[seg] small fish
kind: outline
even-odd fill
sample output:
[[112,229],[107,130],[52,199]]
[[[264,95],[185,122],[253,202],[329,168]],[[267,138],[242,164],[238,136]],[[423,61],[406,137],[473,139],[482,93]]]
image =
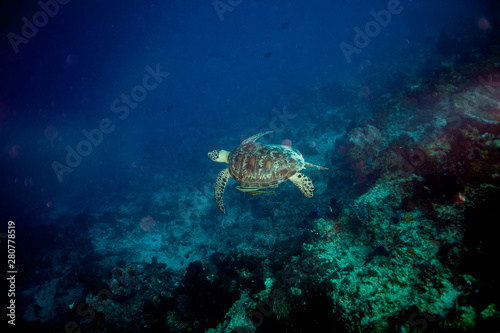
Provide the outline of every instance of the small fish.
[[281,30],[287,28],[289,24],[290,23],[286,22],[282,24],[279,30]]
[[166,112],[172,111],[172,110],[180,105],[177,104],[173,104],[171,105],[166,108]]
[[268,58],[273,54],[270,52],[267,53],[263,55],[264,58]]

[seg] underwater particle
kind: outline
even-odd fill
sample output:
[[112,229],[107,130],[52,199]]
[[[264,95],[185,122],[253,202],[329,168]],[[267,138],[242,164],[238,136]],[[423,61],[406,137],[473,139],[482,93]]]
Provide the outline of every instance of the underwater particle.
[[284,139],[282,142],[282,144],[283,146],[292,147],[292,143],[291,140],[287,139]]
[[59,135],[58,130],[52,125],[48,125],[45,129],[44,133],[46,138],[52,143],[55,139],[56,140]]
[[19,144],[15,144],[8,148],[8,154],[11,159],[13,159],[17,158],[20,154],[20,148],[21,148]]
[[149,215],[141,219],[140,225],[143,230],[145,231],[149,231],[155,227],[155,220]]
[[487,18],[483,17],[478,20],[477,25],[480,30],[487,30],[490,26],[489,20]]
[[360,89],[360,97],[362,97],[364,99],[368,99],[370,96],[370,88],[367,86],[362,86]]
[[466,198],[464,194],[460,192],[457,192],[453,197],[453,203],[456,205],[461,205],[465,203],[466,202]]
[[66,57],[66,64],[69,65],[75,65],[78,61],[78,57],[74,54],[68,54]]

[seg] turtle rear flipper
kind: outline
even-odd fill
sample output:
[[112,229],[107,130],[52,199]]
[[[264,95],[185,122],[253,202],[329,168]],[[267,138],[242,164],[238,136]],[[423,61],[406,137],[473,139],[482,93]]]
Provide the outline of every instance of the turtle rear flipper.
[[310,178],[305,175],[301,173],[298,172],[289,178],[300,190],[305,196],[309,198],[313,197],[313,195],[314,187]]
[[223,202],[223,195],[225,188],[225,187],[230,176],[228,167],[227,168],[220,171],[217,177],[214,193],[217,205],[221,212],[225,214],[225,208]]

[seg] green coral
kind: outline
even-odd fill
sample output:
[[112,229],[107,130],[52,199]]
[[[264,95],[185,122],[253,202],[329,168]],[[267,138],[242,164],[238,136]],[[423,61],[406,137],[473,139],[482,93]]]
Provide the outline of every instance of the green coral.
[[500,312],[495,309],[496,305],[494,304],[489,304],[482,312],[481,310],[481,315],[483,319],[492,318],[500,318]]

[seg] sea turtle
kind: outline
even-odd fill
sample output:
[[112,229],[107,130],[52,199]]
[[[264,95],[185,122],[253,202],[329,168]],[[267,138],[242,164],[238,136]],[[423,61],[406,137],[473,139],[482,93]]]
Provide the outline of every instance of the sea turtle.
[[301,153],[296,149],[283,145],[276,145],[256,143],[255,141],[262,136],[274,132],[268,131],[250,137],[243,141],[240,146],[230,152],[223,150],[213,150],[208,153],[208,157],[215,162],[221,162],[228,163],[228,168],[219,172],[215,186],[215,197],[218,208],[225,214],[225,208],[223,202],[223,192],[230,176],[242,185],[237,187],[238,190],[249,193],[253,195],[272,192],[264,190],[270,188],[275,188],[281,183],[289,179],[296,185],[305,196],[309,198],[313,196],[314,187],[310,178],[298,172],[306,167],[310,167],[323,170],[328,169],[305,162]]

